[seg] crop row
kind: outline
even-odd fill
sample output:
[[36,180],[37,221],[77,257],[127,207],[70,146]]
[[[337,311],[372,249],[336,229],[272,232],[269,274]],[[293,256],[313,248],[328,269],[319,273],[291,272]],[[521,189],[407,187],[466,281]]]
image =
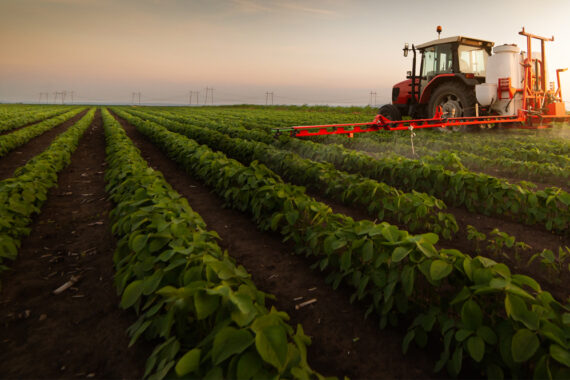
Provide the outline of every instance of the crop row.
[[512,219],[529,225],[541,224],[547,229],[563,234],[569,231],[570,223],[570,194],[558,188],[548,188],[535,192],[485,174],[461,170],[455,171],[447,170],[438,165],[433,165],[402,157],[393,157],[380,160],[375,159],[364,153],[346,149],[338,145],[326,145],[282,136],[278,146],[295,151],[305,157],[319,161],[331,162],[341,169],[350,172],[357,172],[372,178],[379,179],[393,186],[409,190],[413,189],[431,194],[453,206],[465,206],[470,212],[478,212],[488,215],[504,215]]
[[491,377],[502,376],[505,370],[514,376],[526,375],[533,370],[538,377],[548,372],[557,375],[567,375],[570,366],[569,353],[570,313],[535,281],[527,276],[512,274],[506,266],[480,256],[473,258],[456,250],[436,249],[437,234],[412,235],[386,223],[376,224],[369,221],[355,221],[348,217],[332,213],[330,208],[305,195],[302,189],[282,182],[267,169],[255,163],[245,166],[209,148],[159,126],[142,123],[136,127],[170,157],[190,173],[205,182],[233,208],[251,213],[260,229],[279,231],[286,239],[294,242],[297,253],[316,257],[316,267],[328,272],[327,278],[335,288],[342,282],[355,289],[352,297],[369,303],[368,312],[379,313],[382,328],[389,322],[395,324],[407,316],[416,315],[404,342],[405,350],[412,340],[421,346],[427,345],[428,335],[441,339],[443,347],[436,369],[446,368],[454,376],[461,371],[463,361],[468,359]]
[[[491,138],[482,138],[477,135],[471,135],[469,139],[462,136],[455,136],[447,139],[443,136],[432,137],[435,134],[429,134],[422,133],[421,137],[416,135],[415,144],[429,149],[440,150],[454,150],[465,152],[473,153],[490,158],[507,158],[519,161],[528,161],[553,164],[563,168],[570,166],[570,159],[567,152],[559,153],[554,153],[550,148],[552,144],[547,143],[543,145],[538,141],[532,144],[523,144],[519,141],[513,140],[510,144],[506,145],[500,143],[502,137],[498,136]],[[558,150],[554,147],[551,149],[560,151],[563,147],[559,146]],[[373,138],[365,137],[366,140]],[[387,144],[391,141],[385,141]]]
[[56,107],[46,109],[37,109],[33,111],[28,111],[21,114],[18,114],[11,118],[3,120],[0,120],[0,132],[5,132],[28,124],[33,123],[53,117],[61,114],[65,112],[70,110],[71,107]]
[[0,157],[2,157],[12,150],[24,144],[33,138],[40,135],[71,118],[86,108],[76,108],[63,114],[43,121],[11,133],[0,136]]
[[31,113],[45,111],[49,109],[62,108],[58,106],[42,106],[34,105],[12,104],[0,104],[0,123],[2,123],[8,119],[21,116],[27,113]]
[[[453,144],[457,143],[459,145],[472,143],[475,151],[478,146],[483,146],[488,145],[503,148],[508,148],[515,151],[519,149],[544,151],[560,155],[566,155],[570,154],[570,144],[565,140],[560,138],[559,127],[555,127],[552,129],[535,131],[514,129],[506,130],[495,130],[478,133],[440,133],[436,130],[428,130],[417,136],[420,142],[437,146],[439,142],[446,144]],[[394,135],[389,133],[383,133],[368,135],[365,138],[371,138],[378,141],[383,141],[404,140],[409,139],[409,132],[402,132]]]
[[[316,124],[321,124],[358,122],[362,121],[362,115],[342,113],[333,111],[317,112],[285,111],[275,110],[260,110],[253,112],[250,110],[220,109],[216,108],[215,109],[203,108],[187,110],[183,108],[176,108],[178,109],[162,110],[156,112],[165,117],[171,118],[181,122],[191,122],[202,125],[204,123],[220,125],[229,127],[236,126],[244,127],[250,129],[261,129],[267,132],[274,127],[288,127],[293,125]],[[368,119],[372,119],[373,115],[363,116]]]
[[[396,157],[377,160],[366,154],[346,149],[341,146],[318,144],[308,141],[281,136],[279,141],[274,143],[276,147],[292,150],[304,157],[323,162],[332,162],[338,169],[363,175],[409,191],[415,190],[422,191],[435,196],[454,206],[464,206],[472,212],[480,212],[486,215],[504,215],[527,224],[542,224],[548,230],[564,233],[568,231],[570,226],[570,194],[557,188],[549,188],[535,192],[488,175],[461,170],[455,172],[433,165],[401,157]],[[205,126],[216,128],[213,122]],[[257,135],[253,134],[247,138],[256,139]],[[261,137],[265,142],[267,137]]]
[[57,184],[57,173],[69,164],[71,156],[84,132],[90,126],[96,109],[91,109],[83,118],[55,139],[53,143],[43,152],[33,158],[24,165],[16,170],[14,177],[6,179],[0,182],[0,271],[7,269],[6,260],[14,260],[17,256],[21,239],[30,233],[28,226],[33,215],[40,212],[41,207],[47,197],[48,190]]
[[[457,222],[451,214],[440,212],[446,207],[443,202],[427,194],[418,192],[404,193],[383,183],[362,177],[357,174],[350,174],[337,170],[329,163],[319,163],[300,157],[293,153],[277,149],[265,143],[248,140],[253,131],[233,129],[224,131],[240,138],[233,138],[211,129],[192,126],[150,115],[132,112],[135,115],[139,115],[157,122],[170,130],[184,135],[206,145],[213,146],[217,149],[247,165],[255,160],[263,163],[290,182],[306,186],[347,204],[359,206],[380,220],[388,219],[406,225],[409,231],[433,231],[449,239],[458,229]],[[135,125],[145,121],[117,109],[119,115]]]
[[[420,160],[429,164],[440,165],[449,170],[455,170],[468,168],[472,170],[498,169],[502,173],[510,176],[514,174],[519,178],[524,178],[530,180],[542,181],[550,179],[568,183],[570,175],[570,170],[554,164],[520,160],[500,156],[494,158],[490,158],[483,154],[478,154],[452,149],[446,149],[438,151],[421,146],[416,143],[413,148]],[[347,148],[372,152],[381,157],[396,154],[414,158],[410,141],[379,142],[372,139],[348,139],[335,139],[334,141],[340,143]]]
[[108,169],[106,173],[107,189],[116,205],[112,212],[113,232],[120,239],[114,256],[117,290],[122,295],[121,307],[135,309],[141,316],[129,329],[132,344],[142,335],[158,344],[147,361],[145,375],[157,379],[175,375],[196,378],[301,378],[320,377],[307,365],[306,346],[310,341],[299,324],[295,333],[287,322],[288,314],[264,307],[266,295],[256,288],[245,269],[234,262],[217,244],[218,236],[215,232],[207,231],[205,222],[165,180],[162,175],[149,167],[120,126],[105,109],[103,117],[106,136]]

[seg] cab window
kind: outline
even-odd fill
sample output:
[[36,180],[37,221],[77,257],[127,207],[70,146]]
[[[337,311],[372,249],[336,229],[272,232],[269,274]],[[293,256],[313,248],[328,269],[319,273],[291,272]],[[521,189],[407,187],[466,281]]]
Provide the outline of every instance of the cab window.
[[440,45],[427,48],[424,51],[424,61],[422,73],[422,76],[430,78],[442,73],[449,73],[453,72],[452,65],[453,67],[453,58],[450,44]]
[[464,45],[460,45],[458,49],[459,63],[459,68],[460,72],[465,73],[471,73],[477,76],[485,76],[488,54],[483,48]]

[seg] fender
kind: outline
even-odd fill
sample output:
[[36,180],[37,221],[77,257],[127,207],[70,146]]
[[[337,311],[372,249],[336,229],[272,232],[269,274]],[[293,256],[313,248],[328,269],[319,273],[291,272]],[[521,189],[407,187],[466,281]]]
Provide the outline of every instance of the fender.
[[453,80],[460,80],[468,86],[474,87],[475,85],[480,83],[477,79],[473,78],[468,78],[463,74],[459,74],[449,73],[447,74],[440,74],[436,76],[422,89],[422,93],[419,102],[421,104],[427,104],[431,95],[432,90],[438,85],[443,82]]

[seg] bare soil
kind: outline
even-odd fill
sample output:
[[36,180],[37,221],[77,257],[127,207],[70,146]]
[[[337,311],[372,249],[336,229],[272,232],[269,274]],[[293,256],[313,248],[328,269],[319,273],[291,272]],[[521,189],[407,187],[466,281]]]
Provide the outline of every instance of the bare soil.
[[[30,236],[24,239],[22,247],[11,271],[2,273],[2,290],[0,298],[0,373],[2,378],[141,378],[146,358],[152,349],[148,344],[138,343],[129,350],[126,329],[137,319],[133,313],[119,309],[119,301],[113,282],[114,271],[112,257],[115,246],[108,219],[112,204],[107,200],[104,188],[105,148],[101,117],[98,110],[93,123],[82,138],[72,158],[72,163],[59,174],[57,188],[52,188],[40,214],[33,223]],[[37,151],[37,146],[48,146],[54,136],[47,133],[34,140],[32,151]],[[68,281],[73,276],[80,276],[77,284],[55,296],[53,291]],[[31,157],[27,145],[21,148],[22,154]]]

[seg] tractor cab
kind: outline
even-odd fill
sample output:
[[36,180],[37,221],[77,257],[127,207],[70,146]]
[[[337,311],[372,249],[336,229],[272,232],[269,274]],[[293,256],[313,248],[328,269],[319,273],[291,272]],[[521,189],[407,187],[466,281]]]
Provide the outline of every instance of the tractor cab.
[[427,84],[439,74],[454,73],[459,73],[471,78],[477,77],[484,78],[487,59],[491,54],[491,50],[494,44],[493,42],[468,38],[460,36],[446,38],[432,41],[419,45],[416,47],[422,55],[421,64],[421,80]]
[[[438,106],[442,107],[443,111],[455,116],[471,116],[476,102],[474,86],[485,81],[487,59],[491,54],[494,43],[489,41],[460,36],[455,36],[430,41],[411,48],[406,43],[403,56],[407,56],[410,50],[413,54],[412,70],[408,72],[407,79],[394,85],[392,93],[392,104],[383,107],[380,113],[393,120],[397,120],[404,116],[415,118],[433,117]],[[417,53],[421,54],[420,67],[417,71],[416,58]]]

